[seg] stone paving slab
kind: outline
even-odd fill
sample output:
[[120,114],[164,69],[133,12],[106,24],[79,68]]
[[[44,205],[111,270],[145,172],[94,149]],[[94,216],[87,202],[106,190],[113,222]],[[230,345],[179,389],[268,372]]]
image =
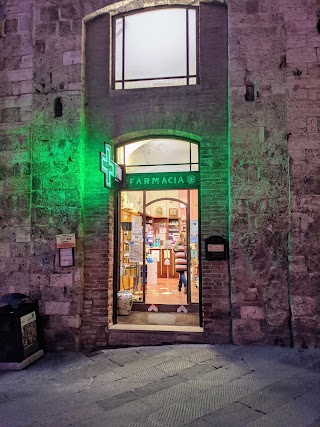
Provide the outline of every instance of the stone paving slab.
[[309,426],[316,419],[320,416],[320,406],[317,406],[312,403],[304,396],[300,396],[286,404],[279,407],[274,411],[271,412],[248,424],[247,427],[298,427]]
[[150,383],[149,384],[135,389],[134,392],[137,396],[142,397],[149,396],[156,393],[178,384],[185,382],[185,379],[180,377],[180,376],[175,375],[173,376],[166,377],[160,380]]
[[181,426],[196,427],[216,426],[221,427],[319,427],[320,411],[320,349],[302,350],[278,347],[238,347],[230,345],[191,345],[185,344],[154,347],[143,347],[103,350],[87,356],[79,353],[48,354],[23,371],[0,373],[0,427],[177,427]]
[[239,403],[231,403],[233,404],[224,407],[214,412],[203,417],[202,420],[206,422],[208,425],[212,425],[222,427],[239,427],[243,426],[256,419],[261,417],[261,412],[256,411],[246,406]]
[[272,411],[278,407],[285,404],[291,400],[302,395],[304,392],[309,391],[313,384],[307,381],[308,380],[301,381],[301,378],[291,377],[283,380],[279,381],[240,400],[240,402],[254,409],[267,413]]
[[159,410],[165,407],[168,407],[173,404],[179,402],[192,398],[200,394],[200,390],[196,389],[185,383],[181,383],[183,384],[178,384],[171,387],[165,389],[156,393],[154,393],[149,396],[142,398],[142,400],[156,410]]

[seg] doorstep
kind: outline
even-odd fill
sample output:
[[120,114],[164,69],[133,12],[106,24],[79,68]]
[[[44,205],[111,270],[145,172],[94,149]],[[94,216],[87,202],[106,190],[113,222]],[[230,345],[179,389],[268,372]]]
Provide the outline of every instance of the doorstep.
[[111,347],[147,346],[157,345],[180,344],[199,344],[206,343],[206,337],[202,327],[194,326],[157,325],[138,325],[116,324],[108,327],[108,346]]
[[165,325],[141,325],[119,324],[114,324],[116,325],[109,326],[108,330],[116,330],[139,331],[154,331],[177,332],[182,332],[199,333],[203,333],[203,329],[202,327],[194,326],[187,326]]

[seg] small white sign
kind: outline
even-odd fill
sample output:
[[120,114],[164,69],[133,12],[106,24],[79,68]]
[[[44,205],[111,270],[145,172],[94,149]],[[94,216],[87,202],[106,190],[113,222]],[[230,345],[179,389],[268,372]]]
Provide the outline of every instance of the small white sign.
[[61,249],[60,250],[60,266],[63,267],[72,266],[74,265],[73,254],[73,249],[71,248],[63,248]]
[[170,264],[170,259],[166,258],[168,259],[165,259],[164,264],[165,265],[169,266]]
[[76,247],[76,245],[75,234],[63,234],[59,235],[56,235],[56,240],[57,248],[69,248]]

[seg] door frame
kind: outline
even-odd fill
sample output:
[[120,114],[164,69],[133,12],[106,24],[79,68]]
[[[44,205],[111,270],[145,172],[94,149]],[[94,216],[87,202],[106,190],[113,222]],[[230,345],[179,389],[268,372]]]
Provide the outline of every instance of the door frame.
[[[121,211],[121,192],[126,191],[139,191],[143,193],[143,211],[142,220],[144,225],[146,222],[146,207],[149,205],[161,200],[173,200],[184,204],[187,210],[186,221],[187,247],[187,263],[188,267],[187,274],[187,282],[190,283],[191,273],[190,264],[191,260],[190,253],[190,190],[197,190],[198,212],[198,257],[199,279],[199,286],[198,290],[199,294],[199,324],[202,328],[203,320],[202,305],[202,288],[201,265],[201,234],[200,211],[200,188],[177,188],[176,190],[187,190],[187,203],[182,200],[170,197],[163,197],[155,199],[150,202],[146,203],[146,195],[147,191],[162,191],[160,190],[152,190],[148,189],[134,190],[127,189],[123,186],[120,186],[116,192],[115,203],[114,228],[116,237],[114,243],[115,247],[114,253],[115,257],[114,262],[114,272],[113,293],[113,324],[117,324],[117,314],[118,308],[117,293],[120,287],[120,257],[121,227],[119,227]],[[191,286],[188,286],[187,300],[187,304],[191,306],[198,303],[191,303]],[[143,226],[143,267],[145,264],[145,226]],[[143,285],[143,302],[145,305],[145,282]],[[173,187],[167,190],[175,190]],[[145,278],[143,273],[143,281],[144,283]],[[142,270],[144,273],[144,268]]]

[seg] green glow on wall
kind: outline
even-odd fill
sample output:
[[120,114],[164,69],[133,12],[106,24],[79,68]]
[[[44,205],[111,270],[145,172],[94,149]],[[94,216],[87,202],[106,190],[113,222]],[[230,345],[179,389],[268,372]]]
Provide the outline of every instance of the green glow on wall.
[[109,144],[105,143],[105,153],[102,152],[100,153],[101,157],[101,164],[100,169],[105,175],[105,187],[111,188],[112,184],[112,177],[115,178],[116,174],[116,165],[114,161],[112,160],[111,147]]

